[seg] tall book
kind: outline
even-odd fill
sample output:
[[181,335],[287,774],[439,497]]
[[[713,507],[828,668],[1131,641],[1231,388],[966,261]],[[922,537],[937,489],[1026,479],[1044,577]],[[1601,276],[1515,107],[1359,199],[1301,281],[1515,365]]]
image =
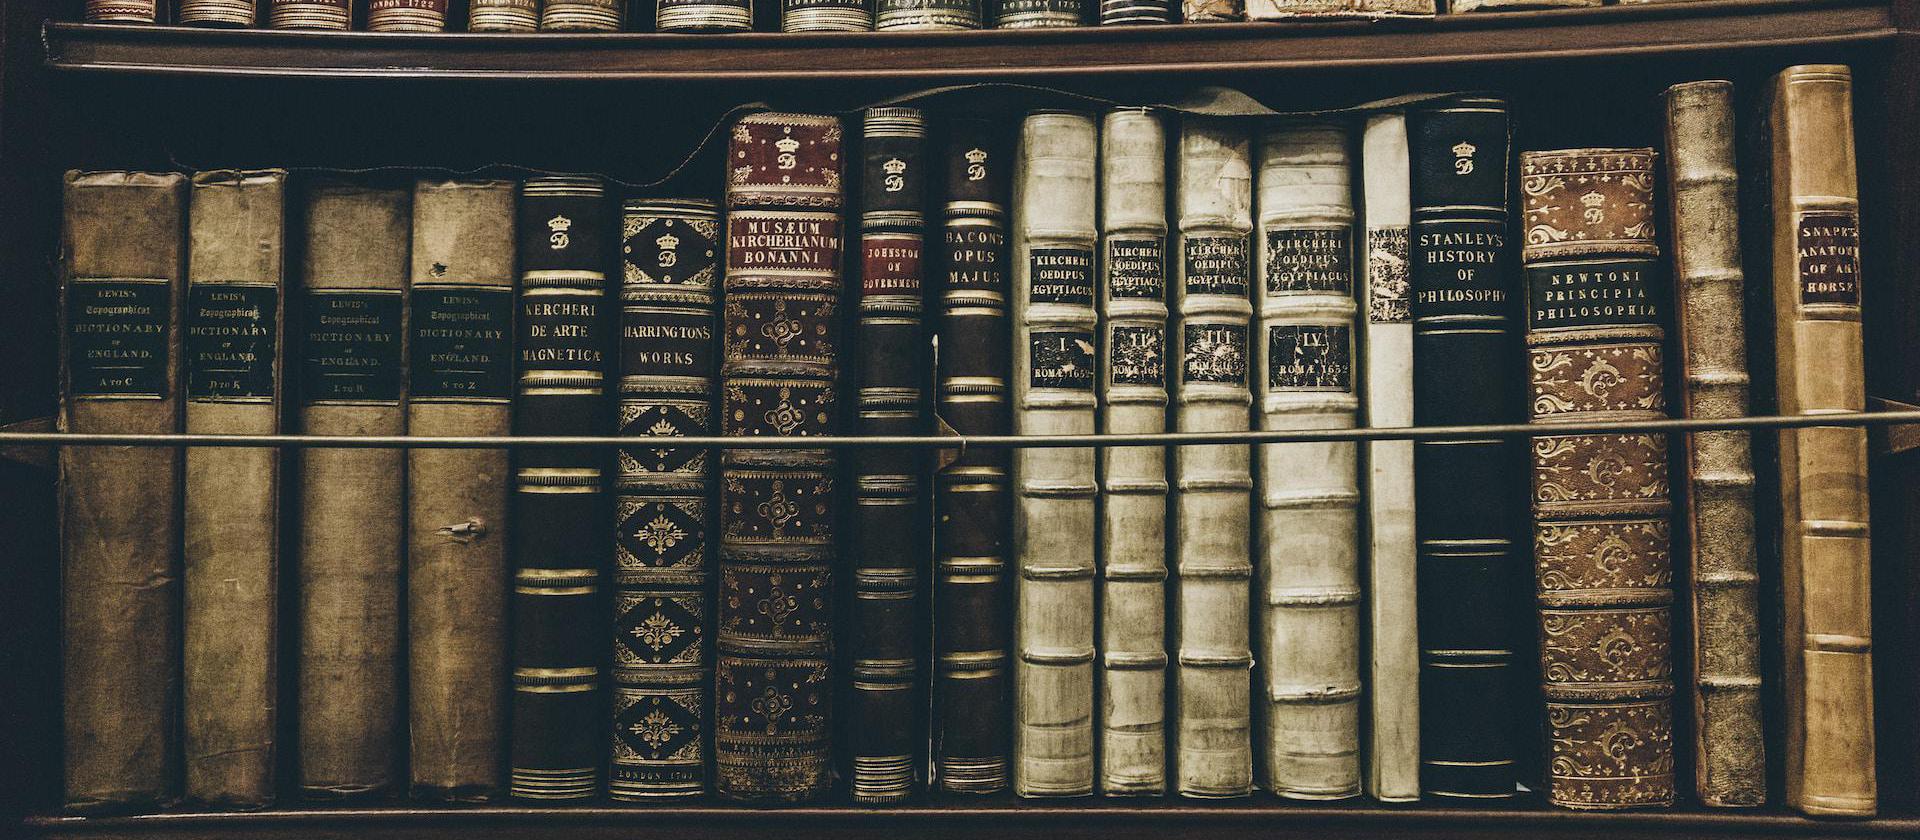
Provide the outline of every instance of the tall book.
[[[1100,487],[1104,500],[1100,517],[1100,694],[1104,699],[1100,727],[1100,789],[1107,795],[1161,795],[1166,790],[1165,701],[1167,659],[1165,642],[1167,451],[1156,447],[1114,447],[1100,451]],[[1101,319],[1100,428],[1106,434],[1163,433],[1167,427],[1165,359],[1167,317],[1165,248],[1167,239],[1166,128],[1161,117],[1147,109],[1127,108],[1108,112],[1103,121],[1100,162],[1100,310]]]
[[[1765,749],[1762,725],[1753,467],[1748,433],[1725,429],[1681,436],[1680,474],[1674,482],[1690,592],[1692,731],[1696,795],[1703,804],[1718,807],[1759,806],[1766,798]],[[1675,84],[1665,92],[1667,176],[1672,250],[1679,407],[1688,419],[1715,419],[1745,416],[1749,400],[1732,86],[1723,80]]]
[[[1011,632],[1009,451],[977,448],[964,451],[936,475],[933,732],[934,777],[941,791],[952,793],[994,793],[1008,785]],[[1007,216],[1012,156],[1012,131],[990,119],[956,118],[945,122],[940,167],[944,179],[943,242],[938,261],[944,282],[939,290],[940,311],[937,363],[937,411],[941,421],[962,435],[1002,435],[1010,433]]]
[[780,19],[781,31],[789,33],[867,31],[874,28],[872,7],[867,0],[780,0]]
[[875,0],[874,29],[884,31],[888,30],[909,31],[967,30],[981,29],[983,21],[981,0]]
[[1434,16],[1436,12],[1436,0],[1246,0],[1246,18],[1256,21],[1315,19],[1373,19]]
[[[353,17],[353,0],[268,0],[268,27],[278,29],[350,30]],[[106,2],[119,2],[119,0],[106,0]]]
[[[307,798],[331,799],[385,793],[395,787],[403,758],[401,728],[405,451],[397,449],[319,447],[302,451],[298,476],[298,733],[296,745],[300,788]],[[409,269],[410,190],[329,181],[313,183],[305,192],[298,316],[301,326],[299,430],[308,435],[381,436],[406,434],[406,285]]]
[[[264,807],[273,800],[277,765],[281,454],[272,448],[189,448],[185,455],[183,681],[185,792],[189,799],[222,807],[249,809]],[[187,393],[185,431],[191,434],[277,434],[281,429],[287,172],[217,170],[194,175],[191,188],[185,350]]]
[[[179,565],[181,453],[169,447],[63,447],[58,453],[62,547],[64,798],[67,809],[84,812],[163,805],[176,796],[174,769],[179,761]],[[188,180],[179,174],[68,171],[63,188],[62,360],[60,430],[74,433],[172,434],[180,430],[181,326]]]
[[[1361,615],[1358,444],[1349,441],[1263,444],[1258,452],[1257,544],[1259,660],[1264,677],[1261,742],[1266,789],[1286,798],[1320,800],[1358,796],[1361,788]],[[1253,338],[1253,377],[1263,430],[1354,428],[1359,410],[1355,373],[1357,303],[1354,296],[1354,204],[1351,180],[1350,131],[1343,123],[1297,122],[1270,129],[1259,137],[1254,299],[1259,327]]]
[[[706,791],[710,733],[712,468],[715,457],[707,450],[682,447],[628,447],[619,449],[614,518],[612,709],[612,758],[609,794],[619,801],[695,795]],[[622,437],[674,437],[714,434],[720,256],[718,207],[709,199],[629,199],[623,208],[618,417]]]
[[[1782,530],[1780,541],[1783,597],[1786,803],[1813,816],[1866,816],[1875,813],[1877,800],[1872,682],[1866,432],[1860,428],[1811,427],[1777,432]],[[1862,410],[1864,405],[1858,186],[1856,177],[1850,69],[1842,65],[1799,65],[1775,76],[1768,97],[1775,411],[1785,416]]]
[[532,32],[538,30],[540,18],[540,0],[469,0],[467,17],[467,30],[475,32]]
[[1005,29],[1074,27],[1084,25],[1086,14],[1085,0],[998,0],[992,28]]
[[[1533,438],[1533,548],[1540,619],[1540,665],[1549,739],[1549,802],[1574,809],[1610,809],[1670,805],[1673,801],[1671,609],[1672,589],[1666,437],[1652,432],[1543,436]],[[1651,149],[1574,149],[1524,152],[1520,156],[1528,311],[1527,351],[1533,424],[1657,420],[1665,417],[1661,263],[1655,238],[1654,153]]]
[[[1094,450],[1084,448],[1020,448],[1012,455],[1015,490],[1013,541],[1017,556],[1014,772],[1015,794],[1026,797],[1091,795],[1094,785],[1094,708],[1096,485]],[[1093,434],[1096,424],[1096,320],[1093,276],[1095,263],[1097,124],[1088,113],[1036,110],[1023,121],[1014,179],[1013,430],[1020,435]]]
[[[510,457],[506,449],[419,449],[406,451],[408,693],[411,790],[419,798],[476,801],[498,793],[507,709],[508,512]],[[452,181],[420,180],[413,187],[409,312],[407,430],[415,436],[505,436],[512,428],[516,183],[502,180]]]
[[[1385,802],[1416,801],[1420,795],[1419,641],[1416,577],[1418,546],[1415,533],[1414,443],[1406,440],[1374,440],[1362,447],[1367,601],[1368,704],[1367,793]],[[1365,236],[1364,278],[1358,292],[1363,302],[1359,364],[1363,422],[1374,429],[1413,425],[1413,329],[1409,309],[1410,229],[1408,137],[1404,112],[1387,112],[1367,117],[1361,141],[1362,208]]]
[[[514,457],[515,480],[509,529],[513,576],[511,619],[510,795],[530,801],[575,800],[596,796],[606,756],[605,729],[587,722],[604,720],[603,675],[606,664],[606,606],[602,581],[611,547],[605,529],[612,516],[604,472],[611,459],[600,449],[522,448]],[[608,272],[616,229],[602,180],[589,175],[532,177],[521,184],[515,225],[520,282],[516,328],[518,372],[512,423],[515,435],[600,435],[612,427],[608,391],[611,316]]]
[[[924,452],[871,449],[854,453],[853,562],[848,727],[853,800],[874,803],[901,801],[917,789],[924,743],[923,731],[921,573],[927,561]],[[926,122],[921,111],[912,107],[868,108],[863,117],[861,234],[862,273],[858,311],[858,402],[861,434],[884,436],[924,434],[928,346],[922,322]]]
[[[1516,650],[1524,640],[1527,562],[1514,541],[1526,507],[1519,443],[1496,438],[1414,442],[1416,513],[1422,788],[1428,795],[1457,800],[1504,799],[1516,794],[1516,746],[1521,710],[1514,671]],[[1508,104],[1499,98],[1465,96],[1424,105],[1407,114],[1410,163],[1414,420],[1421,425],[1516,423],[1522,416],[1516,307],[1521,286],[1515,250],[1508,238],[1510,137]]]
[[[725,797],[750,801],[802,801],[822,795],[831,783],[834,567],[838,562],[836,460],[830,449],[730,449],[724,453],[721,487],[721,551],[714,723],[716,788]],[[760,112],[741,119],[733,126],[728,161],[721,430],[726,436],[776,438],[791,443],[837,430],[834,394],[839,366],[843,183],[842,126],[834,116]]]

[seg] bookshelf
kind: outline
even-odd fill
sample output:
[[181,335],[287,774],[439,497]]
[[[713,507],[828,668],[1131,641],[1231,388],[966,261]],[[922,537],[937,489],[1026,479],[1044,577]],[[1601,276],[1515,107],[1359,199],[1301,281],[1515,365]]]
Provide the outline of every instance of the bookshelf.
[[[659,177],[735,102],[838,109],[920,88],[972,82],[1032,82],[1125,101],[1155,101],[1198,83],[1231,84],[1279,107],[1350,103],[1409,90],[1502,89],[1514,96],[1519,148],[1656,141],[1658,114],[1651,97],[1670,82],[1731,77],[1749,94],[1768,73],[1796,60],[1854,65],[1866,246],[1869,394],[1920,403],[1920,369],[1911,350],[1920,322],[1920,0],[1717,0],[1370,23],[1261,24],[919,34],[535,35],[312,33],[79,24],[79,0],[11,0],[0,9],[0,295],[0,354],[11,361],[0,383],[0,424],[48,416],[54,407],[54,259],[59,200],[57,172],[68,167],[365,166],[435,163],[462,170],[498,163],[609,172],[637,184]],[[1920,736],[1911,712],[1920,705],[1920,578],[1908,560],[1920,542],[1920,463],[1912,453],[1876,456],[1874,476],[1882,817],[1867,821],[1815,822],[1781,810],[1582,813],[1535,806],[1493,809],[1281,802],[1263,794],[1242,802],[1087,799],[1059,802],[931,797],[886,810],[853,805],[840,795],[808,808],[758,809],[713,802],[624,807],[428,807],[402,802],[329,807],[296,803],[260,814],[195,812],[84,818],[58,815],[58,565],[51,472],[45,465],[0,459],[0,537],[11,570],[0,599],[0,780],[0,835],[88,838],[460,837],[487,830],[531,838],[889,837],[1125,838],[1166,836],[1396,838],[1828,838],[1920,836]],[[718,169],[696,153],[690,170]]]

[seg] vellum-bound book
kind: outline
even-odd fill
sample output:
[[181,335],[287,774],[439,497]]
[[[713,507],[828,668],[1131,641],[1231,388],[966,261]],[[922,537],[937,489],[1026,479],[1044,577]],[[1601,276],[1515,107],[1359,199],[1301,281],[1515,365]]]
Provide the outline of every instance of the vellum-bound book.
[[[1266,788],[1288,799],[1334,799],[1360,794],[1360,661],[1359,484],[1357,443],[1337,441],[1266,444],[1259,446],[1256,564],[1263,724],[1260,737]],[[1262,430],[1353,428],[1359,411],[1354,379],[1356,303],[1353,294],[1353,212],[1348,129],[1340,123],[1296,123],[1267,131],[1260,137],[1255,287],[1258,328],[1253,340],[1254,376]]]
[[1603,0],[1451,0],[1448,9],[1449,13],[1464,13],[1476,11],[1503,11],[1560,8],[1595,7],[1603,5]]
[[1246,15],[1249,20],[1262,21],[1267,20],[1414,17],[1430,17],[1436,14],[1436,0],[1247,0]]

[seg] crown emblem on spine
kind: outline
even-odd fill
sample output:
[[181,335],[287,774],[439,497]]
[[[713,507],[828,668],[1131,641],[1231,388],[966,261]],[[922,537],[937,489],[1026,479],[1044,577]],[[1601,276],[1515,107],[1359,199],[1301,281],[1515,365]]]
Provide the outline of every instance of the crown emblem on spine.
[[980,164],[985,162],[988,157],[988,153],[981,149],[975,148],[965,152],[965,160],[971,164]]
[[800,142],[787,135],[774,143],[777,150],[783,153],[790,154],[795,153],[800,147]]
[[882,164],[883,171],[889,175],[898,175],[904,173],[907,168],[907,164],[903,161],[897,158],[892,158]]
[[560,233],[568,231],[573,224],[572,220],[562,215],[557,215],[547,222],[550,231]]
[[1605,203],[1606,197],[1601,193],[1597,191],[1590,191],[1580,196],[1579,200],[1585,206],[1589,208],[1599,208]]
[[670,232],[659,237],[655,240],[658,247],[663,250],[673,250],[677,248],[679,241],[677,237]]
[[1466,142],[1461,142],[1452,147],[1451,151],[1457,157],[1470,157],[1477,151],[1477,147],[1470,143]]

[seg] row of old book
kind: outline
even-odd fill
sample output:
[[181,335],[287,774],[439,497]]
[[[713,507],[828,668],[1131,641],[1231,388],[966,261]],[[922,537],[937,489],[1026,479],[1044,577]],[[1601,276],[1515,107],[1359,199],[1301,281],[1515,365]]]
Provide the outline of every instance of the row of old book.
[[[785,32],[888,31],[926,31],[1287,20],[1415,18],[1435,16],[1440,0],[1099,0],[1037,0],[785,0],[779,6],[779,30]],[[474,32],[584,32],[629,30],[627,0],[472,0],[466,6],[464,30]],[[176,22],[185,26],[254,27],[261,21],[275,29],[353,30],[356,17],[354,0],[179,0]],[[755,27],[752,0],[658,0],[653,17],[654,32],[715,32],[750,31]],[[367,31],[437,32],[463,28],[449,14],[449,0],[368,0],[360,16]],[[86,0],[86,21],[106,23],[166,23],[159,0]],[[1600,6],[1602,0],[1451,0],[1448,12]],[[1670,0],[1617,0],[1629,6]]]
[[[70,172],[65,190],[64,427],[68,432],[456,436],[449,446],[70,446],[62,449],[67,805],[81,811],[191,800],[233,808],[273,802],[277,753],[287,751],[305,798],[397,793],[442,799],[637,800],[711,793],[749,801],[812,800],[845,779],[856,802],[895,802],[920,792],[1237,797],[1261,788],[1290,799],[1501,800],[1532,788],[1573,809],[1670,805],[1685,782],[1704,805],[1766,802],[1756,533],[1780,536],[1780,717],[1787,803],[1812,815],[1874,812],[1863,431],[1814,427],[1759,435],[1762,495],[1744,432],[1667,436],[1629,431],[1477,438],[1099,447],[908,447],[806,448],[819,435],[1076,435],[1616,421],[1861,409],[1858,213],[1847,67],[1818,64],[1779,73],[1764,122],[1770,203],[1739,207],[1731,84],[1694,81],[1666,92],[1663,149],[1514,152],[1509,103],[1494,95],[1408,96],[1392,108],[1258,121],[1140,108],[1032,112],[1013,120],[872,107],[859,120],[760,112],[731,126],[723,199],[610,199],[596,176],[294,185],[280,171]],[[1769,386],[1748,395],[1742,265],[1755,269],[1753,368]],[[290,634],[291,724],[280,725],[280,633]],[[672,437],[718,433],[739,447],[672,446]],[[616,433],[634,439],[611,451],[563,439]],[[504,449],[503,434],[563,437]]]

